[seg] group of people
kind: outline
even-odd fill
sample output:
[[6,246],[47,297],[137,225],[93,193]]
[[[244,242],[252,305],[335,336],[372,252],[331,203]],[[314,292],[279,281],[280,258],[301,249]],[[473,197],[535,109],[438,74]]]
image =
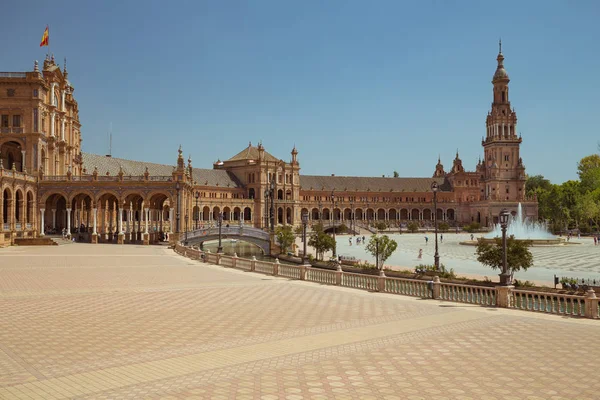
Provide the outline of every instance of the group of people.
[[[362,239],[360,236],[356,238],[356,244],[358,245],[365,242],[365,236],[362,236]],[[353,243],[352,238],[353,237],[349,237],[349,244],[351,247]]]

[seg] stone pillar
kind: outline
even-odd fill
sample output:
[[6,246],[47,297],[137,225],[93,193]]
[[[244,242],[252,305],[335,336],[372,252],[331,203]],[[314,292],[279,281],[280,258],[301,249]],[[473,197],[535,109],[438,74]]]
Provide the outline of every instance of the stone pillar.
[[496,306],[504,308],[511,308],[512,306],[511,292],[514,287],[515,286],[509,285],[505,286],[496,286]]
[[385,292],[385,285],[386,277],[384,271],[382,270],[384,269],[380,270],[379,275],[377,279],[377,291],[380,292]]
[[276,258],[273,268],[273,276],[278,276],[279,274],[279,269],[280,263],[278,258]]
[[52,209],[52,228],[55,229],[56,229],[56,211],[57,211],[56,209]]
[[72,209],[71,208],[67,208],[66,210],[67,214],[67,237],[70,238],[71,236],[71,213]]
[[438,276],[434,276],[433,281],[433,299],[439,299],[441,290],[441,282],[439,277]]
[[45,235],[44,228],[44,222],[45,208],[41,208],[40,211],[40,225],[39,223],[40,229],[40,236],[44,236]]
[[598,314],[599,300],[596,295],[593,289],[590,288],[586,293],[585,302],[585,317],[594,319],[598,318]]
[[97,208],[92,208],[93,220],[93,234],[96,235],[97,235]]
[[[55,114],[53,110],[50,114],[50,118],[49,122],[50,126],[50,136],[53,137],[55,136]],[[51,96],[54,96],[54,93],[52,93]],[[56,176],[56,172],[55,170],[55,174]]]
[[149,208],[145,208],[143,209],[145,221],[145,230],[143,236],[143,245],[148,245],[150,244],[148,226],[149,212]]
[[169,233],[173,233],[173,226],[174,220],[173,222],[174,216],[173,218],[174,213],[174,209],[172,208],[170,208],[169,211]]

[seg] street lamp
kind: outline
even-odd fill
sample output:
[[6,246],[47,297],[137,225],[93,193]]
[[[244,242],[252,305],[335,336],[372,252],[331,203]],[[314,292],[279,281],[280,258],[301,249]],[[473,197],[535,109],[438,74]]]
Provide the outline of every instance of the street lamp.
[[188,221],[189,217],[187,213],[186,212],[185,219],[185,243],[187,246],[188,229]]
[[181,190],[179,181],[176,182],[177,200],[177,204],[176,223],[176,233],[180,233],[180,213],[181,205],[180,188]]
[[500,275],[500,284],[505,285],[509,284],[510,275],[509,274],[507,264],[507,246],[506,233],[510,214],[507,209],[503,209],[499,215],[499,219],[501,227],[502,233],[502,245],[503,251],[502,268],[502,272]]
[[332,251],[333,253],[333,257],[336,258],[336,249],[337,245],[336,241],[335,222],[335,210],[336,206],[335,199],[334,191],[332,191],[331,196],[332,205],[333,217],[333,236],[334,246]]
[[197,231],[198,227],[200,216],[199,214],[200,212],[198,205],[198,202],[200,195],[201,194],[197,191],[195,195],[196,203],[196,213],[195,217],[196,223],[195,228]]
[[218,217],[218,229],[219,227],[218,234],[218,244],[217,253],[223,253],[222,240],[222,231],[223,213],[221,212],[219,212]]
[[439,271],[439,264],[438,241],[438,231],[437,208],[437,193],[439,188],[438,183],[434,181],[431,185],[431,189],[433,193],[434,211],[434,216],[435,238],[435,248],[434,261],[435,269]]
[[307,240],[306,235],[307,231],[307,227],[309,216],[308,212],[303,212],[301,217],[303,228],[303,265],[309,265],[308,261],[307,252]]
[[350,196],[349,201],[350,201],[351,209],[351,230],[353,235],[356,236],[356,234],[354,230],[355,224],[355,220],[354,207],[353,198],[354,197]]
[[275,182],[275,178],[273,174],[273,179],[271,180],[270,187],[270,197],[271,201],[270,210],[270,227],[271,231],[274,231],[275,216],[274,205],[274,198]]

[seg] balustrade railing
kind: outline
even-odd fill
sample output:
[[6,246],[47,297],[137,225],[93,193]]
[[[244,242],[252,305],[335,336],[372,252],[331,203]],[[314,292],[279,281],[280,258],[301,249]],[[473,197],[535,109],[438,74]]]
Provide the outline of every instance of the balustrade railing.
[[8,223],[4,223],[3,226],[3,231],[10,231],[10,224]]
[[[201,251],[177,244],[174,251],[194,259],[202,259],[206,262],[267,274],[331,285],[340,285],[345,287],[425,298],[432,298],[440,300],[486,306],[497,306],[544,313],[600,319],[599,300],[591,289],[584,296],[522,290],[509,287],[490,287],[440,282],[437,277],[432,281],[361,274],[284,264],[277,262],[260,261]],[[9,226],[5,222],[4,229],[8,230]]]
[[263,273],[272,275],[274,271],[273,267],[274,267],[273,263],[260,261],[255,262],[255,272]]
[[32,223],[26,223],[26,229],[31,230],[32,228]]
[[319,269],[315,268],[308,268],[306,274],[306,280],[320,283],[327,284],[336,285],[336,273],[335,271]]
[[431,297],[430,291],[427,286],[427,281],[406,279],[402,278],[386,278],[384,290],[387,293],[398,294],[419,297]]
[[342,286],[361,289],[372,290],[377,290],[377,278],[376,276],[360,274],[350,273],[342,273]]
[[585,316],[585,296],[570,295],[538,292],[534,291],[518,290],[512,290],[510,294],[511,298],[511,306],[521,310],[534,311],[555,314],[578,316]]
[[491,287],[488,288],[480,286],[466,285],[447,283],[440,283],[440,293],[439,298],[442,300],[490,306],[496,306],[496,292],[495,288]]
[[22,229],[22,224],[18,222],[16,223],[15,224],[15,228],[17,231]]

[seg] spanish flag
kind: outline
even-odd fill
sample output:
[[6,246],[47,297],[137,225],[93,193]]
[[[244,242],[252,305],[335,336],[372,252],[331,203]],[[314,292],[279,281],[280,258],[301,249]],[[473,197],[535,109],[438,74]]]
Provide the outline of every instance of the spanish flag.
[[49,46],[49,28],[47,25],[46,27],[41,40],[40,47],[47,46]]

